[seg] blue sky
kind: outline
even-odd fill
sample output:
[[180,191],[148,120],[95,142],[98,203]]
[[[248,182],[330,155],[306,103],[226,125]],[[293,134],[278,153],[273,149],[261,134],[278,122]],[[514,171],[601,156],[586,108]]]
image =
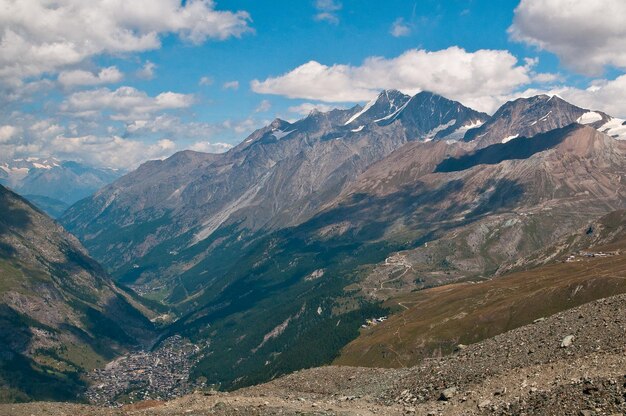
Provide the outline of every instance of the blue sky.
[[369,100],[382,88],[396,88],[411,94],[427,88],[482,111],[492,112],[507,99],[539,93],[558,94],[580,106],[603,110],[617,116],[626,117],[626,106],[621,99],[626,92],[625,5],[622,0],[501,0],[420,0],[416,1],[332,0],[184,0],[93,1],[61,0],[54,11],[44,2],[0,0],[1,44],[0,49],[0,92],[4,97],[0,119],[0,160],[26,156],[53,156],[107,166],[131,168],[149,158],[164,157],[185,147],[205,151],[223,151],[244,139],[246,135],[275,118],[298,119],[314,108],[348,107]]
[[[550,54],[541,54],[532,48],[508,41],[506,31],[511,22],[516,1],[470,1],[464,0],[442,1],[388,1],[383,8],[377,1],[343,1],[341,9],[335,12],[339,23],[314,20],[317,12],[314,1],[272,1],[270,8],[267,1],[220,1],[219,6],[228,9],[249,11],[253,20],[251,26],[256,33],[223,42],[209,42],[198,47],[187,44],[172,35],[165,41],[162,49],[141,54],[141,58],[158,64],[158,79],[138,84],[143,89],[157,95],[163,89],[201,95],[203,110],[196,115],[206,121],[216,122],[252,113],[264,98],[272,102],[272,110],[263,115],[270,117],[277,115],[295,117],[286,110],[307,100],[288,100],[277,96],[256,94],[249,89],[250,81],[279,75],[311,60],[330,65],[337,63],[357,65],[369,56],[395,57],[410,49],[440,50],[456,44],[468,50],[487,49],[508,49],[520,57],[545,55],[538,65],[548,71],[555,71],[559,61]],[[410,30],[407,36],[394,37],[390,32],[391,25],[401,17]],[[237,90],[223,90],[223,83],[237,80],[241,87]],[[209,86],[198,86],[199,79],[204,76],[210,77],[214,82]]]

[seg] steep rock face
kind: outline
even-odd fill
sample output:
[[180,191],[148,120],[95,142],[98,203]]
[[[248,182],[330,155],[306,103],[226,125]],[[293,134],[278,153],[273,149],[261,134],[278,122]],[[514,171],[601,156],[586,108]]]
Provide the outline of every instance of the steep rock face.
[[73,399],[83,386],[79,375],[83,370],[102,365],[108,360],[136,345],[146,342],[152,337],[151,324],[135,307],[141,307],[132,297],[115,286],[97,263],[89,257],[80,243],[52,220],[34,208],[22,198],[0,185],[0,273],[2,277],[0,285],[0,353],[2,357],[0,368],[0,382],[5,393],[2,400],[41,399]]
[[382,126],[398,123],[405,129],[408,140],[427,141],[442,139],[458,140],[462,138],[468,130],[480,126],[489,119],[489,115],[468,108],[457,102],[427,91],[421,92],[412,97],[394,90],[384,91],[374,100],[367,104],[364,108],[349,119],[347,125],[362,129],[371,124]]
[[460,140],[467,130],[480,126],[488,120],[489,116],[466,107],[459,103],[429,92],[421,92],[410,99],[406,106],[395,118],[407,129],[407,134],[411,139],[426,141],[442,139]]
[[498,109],[494,115],[484,124],[478,128],[469,131],[465,134],[464,141],[473,141],[478,148],[498,143],[504,143],[517,137],[531,137],[537,134],[563,127],[575,122],[588,111],[573,105],[556,96],[540,95],[528,98],[521,98],[508,102]]
[[[150,162],[84,201],[71,208],[62,219],[63,223],[87,245],[91,253],[119,275],[134,271],[130,266],[142,263],[142,258],[162,246],[165,253],[180,251],[181,246],[195,245],[211,237],[218,229],[236,224],[238,228],[253,233],[296,225],[310,218],[326,203],[334,198],[366,168],[410,140],[428,140],[454,131],[439,128],[444,125],[456,131],[456,126],[476,122],[487,116],[427,92],[412,98],[395,91],[385,91],[371,105],[323,113],[315,111],[302,120],[292,123],[277,119],[268,126],[255,132],[229,153],[222,155],[205,155],[189,152],[178,154],[163,162]],[[165,275],[172,275],[181,271],[175,267]]]
[[358,112],[353,115],[345,124],[356,127],[363,126],[376,122],[393,121],[392,118],[404,109],[411,97],[396,90],[385,90],[374,99],[368,103]]

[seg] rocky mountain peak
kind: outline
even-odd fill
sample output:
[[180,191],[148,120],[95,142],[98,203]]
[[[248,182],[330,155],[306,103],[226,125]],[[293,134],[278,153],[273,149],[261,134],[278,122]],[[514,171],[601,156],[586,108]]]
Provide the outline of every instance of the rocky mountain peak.
[[290,125],[290,123],[286,121],[279,118],[275,118],[270,125],[270,127],[273,128],[277,129],[281,129]]
[[390,123],[398,119],[411,139],[425,141],[445,139],[458,140],[470,129],[481,125],[490,118],[487,114],[478,112],[465,106],[460,103],[431,92],[423,91],[412,97],[398,114],[392,116],[385,122]]
[[410,100],[410,96],[404,94],[396,90],[384,90],[375,98],[366,104],[361,110],[361,111],[353,115],[344,125],[366,125],[373,122],[379,122],[384,120],[401,110],[406,103]]
[[490,119],[479,128],[468,131],[464,137],[464,141],[474,141],[477,147],[484,147],[492,144],[503,143],[518,137],[531,137],[540,133],[566,126],[574,122],[588,111],[569,103],[556,95],[552,96],[542,95],[520,98],[506,103],[500,107]]

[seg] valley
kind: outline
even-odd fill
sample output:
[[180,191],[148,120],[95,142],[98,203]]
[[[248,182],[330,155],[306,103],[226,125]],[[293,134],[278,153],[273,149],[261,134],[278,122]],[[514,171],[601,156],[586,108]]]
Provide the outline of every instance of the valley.
[[[221,155],[184,151],[161,161],[150,161],[70,207],[58,221],[79,238],[98,262],[86,260],[107,283],[80,284],[110,287],[138,319],[133,330],[113,344],[116,349],[70,369],[77,382],[70,389],[76,397],[100,405],[114,406],[170,401],[198,390],[221,398],[225,391],[246,391],[299,370],[329,365],[399,369],[394,378],[431,360],[454,356],[460,345],[477,345],[558,313],[626,291],[624,281],[623,210],[626,198],[621,182],[626,174],[626,142],[600,131],[612,117],[583,117],[588,111],[556,98],[540,96],[510,101],[491,117],[435,94],[423,92],[411,97],[395,91],[385,91],[365,107],[311,113],[300,121],[289,122],[278,119],[255,132],[231,151]],[[34,347],[32,341],[19,348],[19,354],[40,361]],[[407,403],[377,402],[384,410],[406,412]],[[97,327],[117,332],[116,321],[98,317]],[[57,366],[66,359],[48,352],[45,359]],[[348,399],[334,411],[358,404],[360,399]],[[98,303],[110,295],[100,291],[89,301]],[[102,313],[118,313],[110,305]],[[33,206],[33,215],[45,218]],[[481,140],[473,140],[479,128]]]
[[[99,416],[146,415],[183,415],[187,414],[212,415],[296,415],[300,414],[348,416],[381,414],[392,415],[470,415],[559,414],[565,410],[574,414],[588,412],[603,414],[619,414],[625,410],[624,369],[625,364],[623,333],[626,329],[624,294],[588,303],[472,345],[445,357],[429,359],[414,367],[397,369],[328,366],[296,372],[268,383],[228,393],[208,390],[169,401],[148,401],[115,409],[56,403],[18,404],[0,405],[0,410],[16,416],[28,415],[35,410],[41,415],[56,416],[69,413]],[[562,346],[564,339],[571,335],[574,340],[566,347]]]
[[313,0],[302,1],[148,0],[0,0],[0,416],[473,416],[626,416],[626,99],[626,0],[403,1]]

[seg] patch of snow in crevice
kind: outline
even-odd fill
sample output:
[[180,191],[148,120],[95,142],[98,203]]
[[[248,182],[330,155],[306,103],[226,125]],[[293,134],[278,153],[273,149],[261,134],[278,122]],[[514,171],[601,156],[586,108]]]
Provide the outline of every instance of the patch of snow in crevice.
[[412,100],[408,100],[408,101],[401,106],[401,107],[391,114],[388,115],[382,118],[373,121],[376,123],[383,121],[390,120],[392,120],[403,111],[410,102]]
[[515,134],[515,135],[508,136],[502,139],[501,143],[506,143],[514,139],[519,137],[519,134]]
[[305,281],[310,281],[315,280],[324,276],[325,272],[325,269],[317,269],[307,276],[305,277]]
[[437,133],[446,129],[452,126],[456,123],[456,119],[453,119],[448,122],[444,124],[438,126],[429,131],[424,137],[424,141],[427,142],[433,140]]
[[481,126],[486,122],[481,120],[476,120],[478,121],[473,121],[466,124],[458,128],[444,138],[451,140],[458,140],[462,139],[467,131]]
[[552,110],[551,109],[548,113],[539,119],[530,124],[532,126],[538,123],[539,122],[545,121],[550,114],[551,114]]
[[172,193],[166,200],[171,200],[171,199],[179,197],[186,187],[186,185],[184,185],[180,187],[173,192]]
[[580,116],[576,121],[580,124],[589,124],[602,120],[602,115],[596,112],[590,111],[589,111]]
[[350,132],[358,132],[362,131],[365,126],[363,125],[359,126],[358,128],[350,130],[352,131]]
[[611,118],[610,120],[600,127],[597,130],[608,135],[609,136],[614,138],[618,140],[626,140],[626,125],[623,124],[625,120],[617,118]]
[[33,162],[33,166],[38,169],[44,169],[48,170],[52,168],[54,166],[40,164],[40,163]]
[[296,131],[295,128],[294,130],[288,131],[277,130],[273,130],[272,135],[278,140],[279,140]]
[[[119,190],[121,189],[115,189],[107,198],[107,199],[101,208],[98,213],[94,218],[95,218],[101,215],[115,200],[119,195],[121,191]],[[98,193],[95,195],[97,196],[100,194]]]
[[378,96],[367,103],[363,109],[351,117],[344,125],[349,125],[370,109],[376,102],[377,102],[378,98]]

